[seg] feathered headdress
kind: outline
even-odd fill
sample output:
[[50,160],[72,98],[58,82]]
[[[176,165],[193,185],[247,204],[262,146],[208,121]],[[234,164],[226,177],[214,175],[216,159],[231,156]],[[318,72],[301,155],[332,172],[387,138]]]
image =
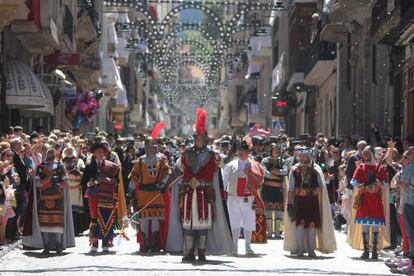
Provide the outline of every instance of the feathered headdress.
[[239,144],[239,149],[243,149],[246,150],[251,151],[253,147],[252,139],[248,136],[244,136],[246,137],[243,137]]
[[151,132],[151,136],[153,139],[157,139],[160,134],[162,127],[163,129],[166,125],[166,122],[160,121],[162,122],[158,122],[153,128]]
[[197,108],[196,111],[196,116],[195,129],[197,134],[204,135],[206,132],[206,126],[207,112],[205,109],[201,108]]

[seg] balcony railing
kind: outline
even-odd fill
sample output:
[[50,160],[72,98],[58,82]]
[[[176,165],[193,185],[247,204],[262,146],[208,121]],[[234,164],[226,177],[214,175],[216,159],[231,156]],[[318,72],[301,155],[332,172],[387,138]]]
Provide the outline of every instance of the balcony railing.
[[402,1],[401,6],[401,19],[400,26],[401,30],[403,30],[407,28],[414,20],[414,1],[410,0],[409,1],[405,0],[406,1]]
[[334,43],[329,42],[325,41],[321,41],[318,39],[311,44],[311,49],[309,54],[307,58],[305,59],[304,64],[304,75],[305,79],[306,77],[311,71],[318,61],[333,60],[336,58],[336,44]]

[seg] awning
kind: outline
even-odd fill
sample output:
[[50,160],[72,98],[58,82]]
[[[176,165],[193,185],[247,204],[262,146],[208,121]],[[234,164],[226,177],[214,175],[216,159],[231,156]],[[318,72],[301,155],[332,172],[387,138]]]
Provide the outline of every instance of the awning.
[[251,59],[251,58],[259,55],[259,49],[260,41],[260,37],[256,36],[252,36],[250,39],[249,46],[250,44],[251,49],[248,53],[248,58]]
[[117,106],[121,106],[125,108],[125,109],[128,108],[127,90],[125,86],[125,85],[122,84],[122,90],[119,90],[117,95],[116,98],[116,104]]
[[25,109],[22,111],[27,115],[24,117],[33,117],[35,118],[53,116],[54,114],[54,109],[53,98],[51,93],[49,89],[46,85],[41,79],[40,81],[43,88],[43,91],[46,97],[47,105],[42,107],[35,108]]
[[121,79],[118,67],[115,62],[116,61],[112,58],[104,58],[102,64],[102,69],[103,73],[102,78],[102,83],[107,86],[112,87],[113,87],[114,91],[112,92],[115,92],[115,90],[121,91],[123,89],[123,85]]
[[249,63],[247,73],[247,75],[252,76],[250,75],[256,74],[261,72],[261,65],[252,63]]
[[19,109],[29,109],[37,111],[47,112],[53,115],[53,99],[50,91],[42,80],[25,64],[17,61],[11,60],[6,63],[6,103],[10,108]]
[[129,53],[125,48],[127,46],[127,42],[125,38],[121,37],[118,37],[118,43],[116,45],[116,52],[118,53],[119,57],[120,58],[125,60],[126,63],[128,61]]
[[[263,36],[259,37],[259,43],[258,47],[259,51],[263,49],[264,48],[272,48],[272,42],[271,35],[265,35],[267,36]],[[267,27],[266,29],[268,33],[271,33],[271,29],[270,31]]]

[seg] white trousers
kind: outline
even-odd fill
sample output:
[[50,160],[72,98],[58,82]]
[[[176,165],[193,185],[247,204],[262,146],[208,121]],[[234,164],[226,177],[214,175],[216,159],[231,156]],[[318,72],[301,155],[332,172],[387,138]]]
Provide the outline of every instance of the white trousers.
[[231,227],[233,229],[237,229],[241,227],[247,231],[254,231],[256,228],[256,218],[255,211],[252,207],[254,199],[254,196],[247,197],[247,202],[244,202],[246,197],[241,197],[229,195],[227,202],[228,208]]

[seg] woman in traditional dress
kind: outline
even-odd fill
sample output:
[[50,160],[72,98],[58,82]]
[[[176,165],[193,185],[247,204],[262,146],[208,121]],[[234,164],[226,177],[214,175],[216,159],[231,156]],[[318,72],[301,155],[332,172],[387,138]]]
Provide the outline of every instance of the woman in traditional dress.
[[[388,178],[384,167],[377,164],[374,154],[368,146],[362,152],[362,162],[357,167],[352,178],[351,183],[355,188],[353,205],[354,209],[352,221],[355,224],[349,232],[349,241],[354,248],[360,248],[360,237],[362,237],[363,251],[361,259],[369,259],[370,231],[371,231],[372,248],[371,259],[378,259],[378,254],[377,250],[380,242],[380,249],[384,245],[383,240],[386,236],[384,233],[388,233],[389,238],[389,231],[379,231],[385,226],[390,227],[386,221],[388,206]],[[362,228],[362,236],[357,237]]]

